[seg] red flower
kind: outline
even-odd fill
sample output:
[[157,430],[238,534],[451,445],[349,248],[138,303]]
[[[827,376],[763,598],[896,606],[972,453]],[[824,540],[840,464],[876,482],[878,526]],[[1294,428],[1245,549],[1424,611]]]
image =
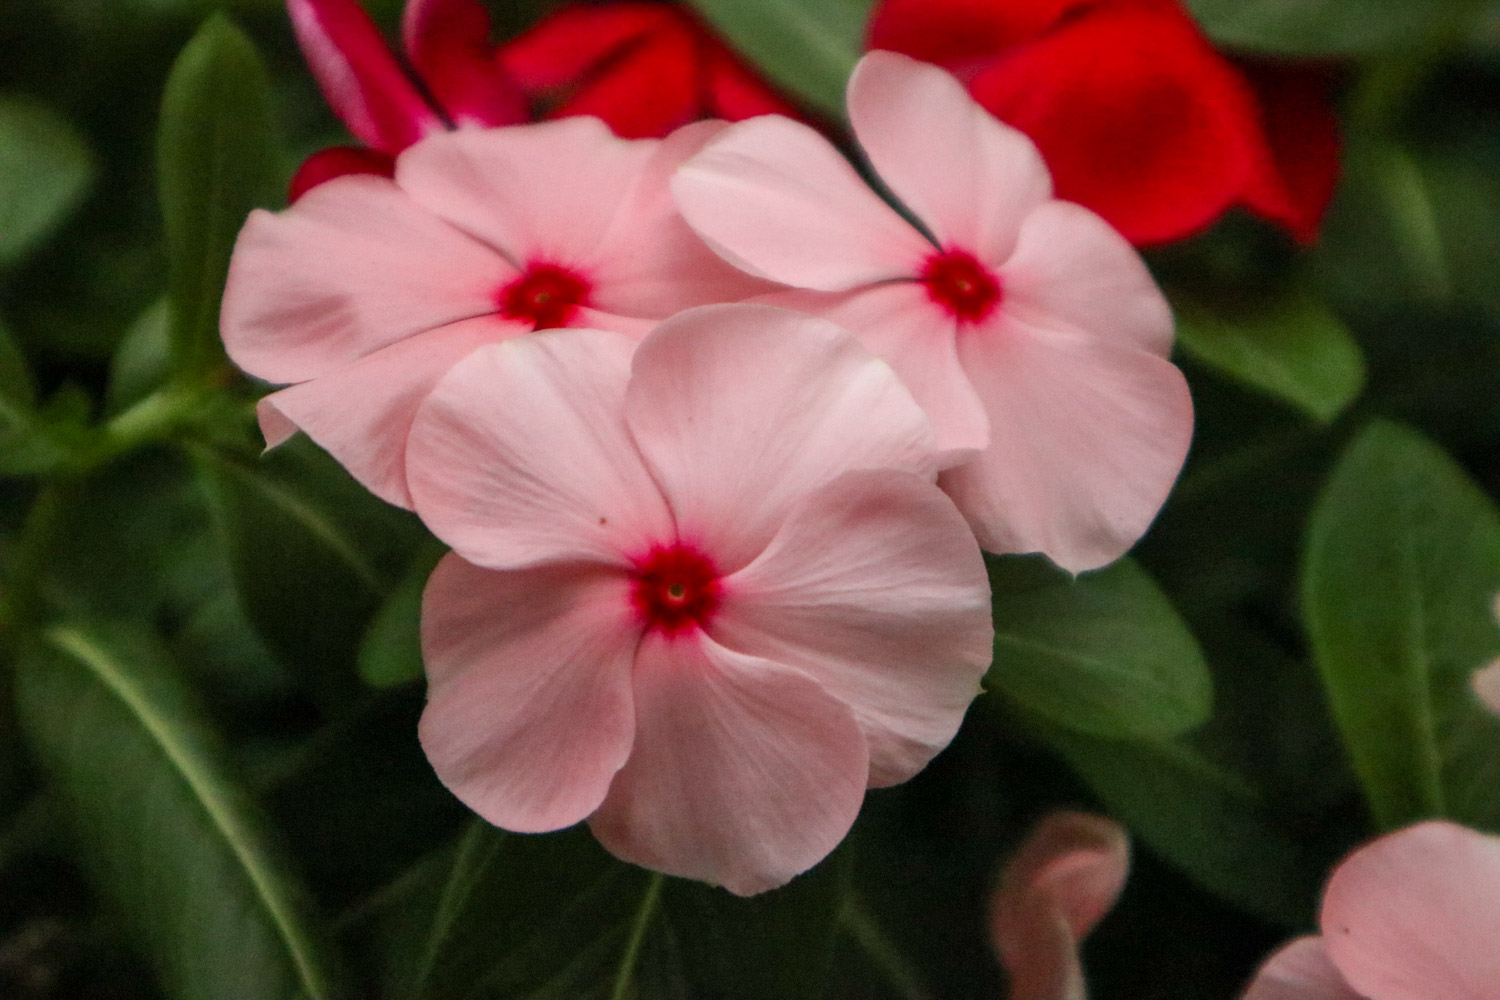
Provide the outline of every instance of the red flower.
[[706,117],[733,121],[773,112],[795,116],[795,112],[732,53],[696,21],[669,3],[622,0],[596,4],[574,4],[563,8],[499,50],[498,62],[521,86],[546,118],[585,114],[599,116],[624,138],[661,137],[682,125]]
[[326,179],[352,173],[393,174],[395,154],[429,133],[460,125],[510,125],[527,120],[526,100],[517,86],[495,63],[489,39],[491,21],[478,0],[409,0],[404,13],[403,40],[408,66],[402,65],[356,0],[286,0],[300,47],[331,108],[365,147],[336,147],[314,154],[299,169],[291,184],[291,201]]
[[1231,61],[1217,52],[1175,0],[882,0],[871,17],[868,47],[894,50],[947,67],[961,77],[979,102],[998,117],[1026,132],[1039,146],[1053,174],[1058,196],[1095,209],[1137,245],[1167,242],[1200,232],[1232,206],[1241,206],[1287,229],[1298,241],[1313,242],[1337,179],[1339,140],[1329,101],[1330,78],[1321,68],[1264,61]]

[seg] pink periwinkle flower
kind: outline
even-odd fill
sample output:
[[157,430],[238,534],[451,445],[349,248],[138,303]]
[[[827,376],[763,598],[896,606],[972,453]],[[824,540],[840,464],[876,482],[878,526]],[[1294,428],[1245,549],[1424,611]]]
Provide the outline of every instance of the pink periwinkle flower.
[[750,273],[796,288],[767,299],[835,320],[893,366],[931,417],[948,468],[941,479],[987,550],[1043,553],[1073,572],[1115,560],[1139,538],[1160,508],[1184,461],[1194,420],[1186,381],[1168,359],[1174,334],[1170,309],[1140,258],[1125,240],[1094,213],[1054,198],[1047,169],[1030,139],[984,112],[948,72],[894,53],[876,51],[862,58],[849,84],[848,105],[854,132],[879,177],[921,225],[910,223],[877,196],[832,145],[807,126],[774,115],[733,125],[681,168],[671,186],[686,219],[723,257]]
[[1105,817],[1063,810],[1046,816],[1038,823],[1007,864],[991,903],[990,922],[992,944],[1006,971],[1010,986],[1009,1000],[1086,1000],[1087,990],[1079,955],[1079,944],[1112,907],[1124,887],[1129,870],[1130,846],[1125,829]]
[[1352,853],[1335,869],[1326,888],[1320,915],[1321,936],[1296,939],[1276,952],[1258,972],[1243,1000],[1493,1000],[1500,995],[1500,840],[1445,821],[1428,821],[1382,837]]
[[525,93],[497,62],[490,40],[490,17],[478,0],[409,0],[405,8],[402,29],[405,65],[389,49],[376,26],[356,0],[287,0],[287,9],[301,49],[331,108],[364,147],[335,147],[315,153],[299,169],[291,185],[292,201],[333,177],[357,173],[391,176],[396,154],[426,136],[454,127],[511,125],[529,120]]
[[416,407],[446,370],[476,347],[545,328],[580,327],[611,329],[638,339],[660,320],[689,306],[740,299],[765,287],[720,261],[684,223],[672,202],[666,182],[676,166],[724,126],[706,121],[680,129],[666,140],[620,140],[598,119],[580,117],[533,125],[438,133],[401,152],[394,177],[345,176],[321,185],[283,213],[253,212],[235,244],[220,325],[228,354],[244,371],[273,383],[298,383],[262,399],[258,413],[268,445],[274,446],[301,428],[373,492],[392,503],[409,507],[403,447]]
[[441,781],[487,821],[516,832],[552,831],[586,819],[603,845],[624,860],[750,894],[779,885],[823,858],[847,832],[869,787],[908,779],[953,737],[991,659],[990,595],[979,549],[954,505],[933,483],[938,463],[928,420],[889,367],[827,321],[766,307],[729,304],[688,311],[665,322],[640,343],[610,331],[549,331],[478,349],[443,378],[416,415],[406,462],[416,511],[453,550],[427,584],[421,626],[430,697],[419,727],[422,744]]

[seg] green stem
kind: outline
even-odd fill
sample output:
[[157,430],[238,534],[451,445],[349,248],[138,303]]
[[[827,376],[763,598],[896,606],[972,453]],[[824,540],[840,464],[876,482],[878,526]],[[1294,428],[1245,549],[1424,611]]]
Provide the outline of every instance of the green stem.
[[40,581],[69,510],[81,489],[81,483],[71,478],[61,478],[41,484],[9,556],[4,574],[4,589],[0,596],[0,622],[13,639],[37,623],[40,616]]
[[84,460],[85,467],[92,468],[115,457],[145,445],[167,439],[201,412],[207,399],[207,390],[200,386],[168,385],[147,396],[110,420],[103,428],[101,442]]
[[840,922],[856,943],[866,954],[897,994],[905,1000],[932,1000],[932,995],[922,984],[918,975],[864,907],[853,895],[848,895],[840,912]]
[[615,982],[611,1000],[625,1000],[629,993],[647,930],[656,912],[664,879],[660,873],[653,873],[637,913]]

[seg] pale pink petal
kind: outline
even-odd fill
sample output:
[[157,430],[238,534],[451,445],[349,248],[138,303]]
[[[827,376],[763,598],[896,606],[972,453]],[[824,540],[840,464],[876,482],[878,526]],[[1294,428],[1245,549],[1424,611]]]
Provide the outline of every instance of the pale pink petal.
[[229,356],[248,373],[277,384],[301,381],[335,370],[408,336],[496,310],[495,293],[517,273],[503,259],[420,208],[389,180],[368,175],[340,177],[318,186],[282,213],[253,212],[239,235],[231,263],[221,316],[221,332]]
[[1500,659],[1477,671],[1473,676],[1472,683],[1475,693],[1492,712],[1500,713]]
[[991,906],[991,935],[1011,983],[1010,1000],[1083,1000],[1086,992],[1078,951],[1079,944],[1114,903],[1125,884],[1129,866],[1129,844],[1124,829],[1106,818],[1073,812],[1048,814],[1035,828],[1008,863]]
[[989,585],[981,554],[961,515],[935,485],[906,473],[872,470],[847,473],[810,494],[790,511],[780,530],[757,560],[724,581],[725,602],[709,628],[713,637],[728,648],[796,667],[853,710],[870,746],[870,786],[885,786],[909,779],[953,739],[991,661],[993,644]]
[[1193,413],[1187,384],[1179,370],[1158,355],[1132,347],[1040,329],[1003,316],[998,322],[966,331],[959,341],[960,359],[990,417],[991,443],[973,462],[943,472],[940,482],[965,514],[984,548],[997,553],[1042,552],[1063,568],[1075,573],[1107,564],[1122,555],[1143,534],[1162,505],[1183,464],[1192,433]]
[[355,136],[367,145],[392,154],[445,126],[400,67],[376,27],[355,0],[287,0],[287,8],[300,47],[330,106]]
[[1351,989],[1329,959],[1322,938],[1309,936],[1293,940],[1271,955],[1256,973],[1242,1000],[1366,1000]]
[[408,0],[403,17],[403,43],[412,65],[455,125],[504,126],[529,120],[526,98],[517,84],[494,58],[489,14],[478,0]]
[[931,299],[920,283],[896,281],[840,294],[793,290],[759,296],[756,301],[826,318],[852,333],[864,346],[890,364],[930,419],[943,467],[969,460],[989,442],[988,417],[959,361],[957,350],[958,326],[953,317]]
[[738,301],[775,287],[749,275],[719,258],[685,222],[673,202],[669,182],[676,169],[728,126],[722,121],[704,121],[678,128],[661,142],[639,175],[592,259],[585,266],[596,281],[595,305],[623,315],[662,318],[696,305]]
[[822,320],[765,305],[702,306],[665,321],[638,349],[626,398],[626,420],[674,513],[681,538],[713,554],[721,573],[735,572],[761,552],[798,498],[846,471],[863,468],[892,468],[931,477],[937,468],[930,424],[892,370],[839,328]]
[[947,71],[894,52],[874,51],[861,58],[848,84],[848,108],[854,132],[881,181],[931,229],[944,246],[957,246],[996,266],[1011,254],[1024,217],[1052,197],[1051,177],[1036,147],[1023,133],[996,120],[970,97],[962,85]]
[[569,330],[540,332],[478,349],[451,369],[418,410],[408,442],[407,476],[416,511],[435,534],[471,562],[495,570],[547,561],[588,559],[626,565],[630,557],[673,535],[672,520],[621,418],[633,342],[623,336],[605,331]]
[[552,830],[578,823],[597,808],[630,751],[635,732],[630,675],[640,630],[631,620],[628,579],[617,571],[574,565],[496,572],[479,569],[450,554],[437,566],[424,593],[422,619],[423,660],[429,677],[428,702],[418,729],[422,746],[438,777],[462,801],[490,823],[519,833]]
[[580,307],[570,321],[568,329],[588,329],[607,330],[623,334],[638,342],[649,334],[658,324],[658,320],[625,316],[588,307]]
[[1118,345],[1131,345],[1168,357],[1172,350],[1174,327],[1170,306],[1136,250],[1100,217],[1079,205],[1053,200],[1030,214],[1023,224],[1015,253],[1001,270],[1005,311],[1035,325],[1082,329]]
[[449,325],[394,343],[344,368],[263,397],[257,409],[268,447],[275,447],[299,428],[333,456],[354,478],[387,502],[410,509],[411,499],[406,483],[405,460],[406,442],[417,408],[444,374],[479,345],[497,342],[528,331],[527,327],[490,317]]
[[675,199],[688,223],[722,256],[748,273],[797,287],[829,291],[847,290],[875,281],[914,276],[935,248],[870,189],[843,156],[811,127],[772,114],[732,125],[679,169],[671,184]]
[[824,858],[849,830],[862,802],[868,765],[864,737],[849,710],[811,681],[784,666],[724,649],[698,631],[669,638],[652,632],[643,639],[633,672],[637,730],[631,755],[590,824],[601,843],[619,858],[673,875],[713,883],[741,896],[778,887]]
[[405,151],[397,160],[396,182],[423,206],[517,262],[541,260],[574,268],[589,263],[609,229],[618,210],[658,145],[655,140],[625,140],[614,136],[603,122],[591,117],[573,117],[554,121],[496,129],[462,130],[433,137]]
[[1356,993],[1378,1000],[1493,1000],[1500,995],[1500,840],[1445,821],[1430,821],[1387,835],[1354,852],[1336,868],[1325,891],[1320,922],[1328,955]]

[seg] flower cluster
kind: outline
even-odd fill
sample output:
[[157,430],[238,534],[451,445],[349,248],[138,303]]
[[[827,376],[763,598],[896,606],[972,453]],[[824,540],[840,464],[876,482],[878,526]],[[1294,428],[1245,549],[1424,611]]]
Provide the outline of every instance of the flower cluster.
[[[429,580],[421,630],[430,691],[420,739],[440,779],[481,816],[509,830],[546,831],[585,821],[618,857],[748,894],[778,885],[822,859],[849,830],[867,789],[909,779],[952,739],[993,655],[989,589],[981,552],[1042,552],[1074,572],[1114,560],[1147,529],[1183,463],[1193,420],[1185,379],[1168,360],[1173,324],[1165,301],[1131,246],[1090,210],[1054,199],[1047,169],[1030,140],[983,111],[946,71],[891,52],[866,55],[849,85],[849,110],[859,142],[907,216],[883,201],[825,139],[784,115],[683,125],[663,138],[622,138],[595,117],[450,130],[433,121],[493,123],[505,115],[488,76],[463,71],[444,23],[479,28],[460,2],[418,1],[408,11],[407,47],[434,104],[403,120],[365,84],[388,54],[323,64],[322,79],[360,136],[392,160],[389,178],[369,171],[327,179],[282,213],[255,212],[238,239],[222,313],[225,347],[246,372],[288,386],[264,398],[258,412],[269,445],[303,429],[381,498],[413,510],[453,550]],[[305,43],[367,28],[329,15],[338,5],[292,0]]]

